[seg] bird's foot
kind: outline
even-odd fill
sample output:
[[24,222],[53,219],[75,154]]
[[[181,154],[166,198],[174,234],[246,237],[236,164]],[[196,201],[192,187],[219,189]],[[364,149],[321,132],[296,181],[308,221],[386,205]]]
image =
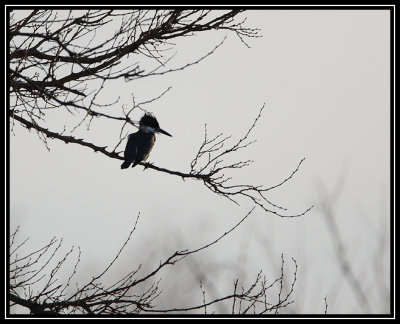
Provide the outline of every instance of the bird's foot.
[[146,162],[144,165],[144,167],[143,171],[144,171],[151,165],[152,165],[154,164],[150,162]]

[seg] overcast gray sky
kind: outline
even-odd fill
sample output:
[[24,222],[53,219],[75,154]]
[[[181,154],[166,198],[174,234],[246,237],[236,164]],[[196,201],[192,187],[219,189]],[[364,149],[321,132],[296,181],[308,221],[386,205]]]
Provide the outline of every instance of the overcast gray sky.
[[[159,305],[178,306],[202,301],[199,279],[210,298],[231,292],[233,280],[238,277],[250,284],[260,269],[272,281],[280,270],[280,256],[284,254],[289,277],[293,271],[291,256],[298,262],[298,274],[293,303],[286,311],[298,313],[323,313],[327,296],[330,313],[365,313],[340,270],[323,208],[327,196],[339,194],[333,204],[333,213],[349,259],[368,296],[371,313],[388,313],[389,309],[390,103],[390,15],[388,10],[249,10],[239,16],[247,17],[246,26],[259,28],[261,37],[247,40],[249,49],[230,33],[224,44],[206,60],[183,71],[127,83],[122,80],[108,84],[103,93],[104,101],[111,101],[117,96],[121,97],[115,109],[131,104],[133,94],[138,102],[154,98],[172,85],[167,94],[147,108],[155,114],[162,127],[174,137],[159,136],[148,161],[171,170],[187,171],[203,139],[205,122],[210,135],[222,132],[237,139],[243,136],[265,102],[265,108],[252,136],[257,142],[239,154],[237,159],[252,159],[254,163],[232,175],[239,181],[272,186],[289,176],[303,157],[305,161],[291,181],[269,194],[268,198],[296,214],[315,204],[309,213],[299,218],[283,219],[257,208],[248,220],[217,245],[163,272],[161,285],[166,293],[159,298]],[[62,237],[66,251],[73,245],[82,249],[79,279],[91,278],[94,269],[102,269],[117,252],[133,226],[137,213],[141,214],[137,230],[121,259],[119,270],[142,263],[145,268],[152,268],[177,249],[196,248],[211,241],[226,231],[250,210],[251,203],[243,199],[238,206],[212,193],[201,183],[138,167],[121,170],[119,161],[76,145],[49,139],[50,153],[33,131],[29,132],[16,122],[10,141],[10,230],[21,225],[21,237],[30,236],[29,248],[39,248],[53,236]],[[226,32],[211,32],[176,41],[176,55],[170,66],[181,66],[206,54],[224,38]],[[81,131],[87,138],[108,139],[111,145],[119,137],[119,127],[102,127],[98,123],[93,133]],[[62,126],[63,120],[53,121]],[[188,301],[187,292],[194,298]]]

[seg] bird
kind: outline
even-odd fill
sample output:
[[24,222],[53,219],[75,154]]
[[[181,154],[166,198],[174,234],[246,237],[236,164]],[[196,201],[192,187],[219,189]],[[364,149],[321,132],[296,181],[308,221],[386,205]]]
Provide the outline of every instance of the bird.
[[155,133],[160,133],[172,137],[172,135],[160,128],[159,124],[156,118],[150,113],[146,112],[140,120],[139,125],[139,131],[133,133],[128,136],[128,139],[124,153],[124,161],[121,166],[121,169],[127,169],[132,163],[132,167],[134,167],[141,162],[146,160],[148,158],[156,140]]

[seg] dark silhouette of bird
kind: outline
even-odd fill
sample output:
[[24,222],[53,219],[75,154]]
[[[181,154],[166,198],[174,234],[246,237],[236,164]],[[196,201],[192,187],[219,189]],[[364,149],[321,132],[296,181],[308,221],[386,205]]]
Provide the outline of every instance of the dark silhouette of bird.
[[128,168],[132,163],[132,167],[134,167],[139,163],[146,160],[150,154],[156,140],[155,133],[160,133],[168,136],[172,136],[172,135],[160,128],[157,120],[154,116],[149,113],[145,113],[145,115],[140,119],[139,126],[139,131],[136,132],[129,135],[124,154],[124,161],[121,166],[121,170],[122,169]]

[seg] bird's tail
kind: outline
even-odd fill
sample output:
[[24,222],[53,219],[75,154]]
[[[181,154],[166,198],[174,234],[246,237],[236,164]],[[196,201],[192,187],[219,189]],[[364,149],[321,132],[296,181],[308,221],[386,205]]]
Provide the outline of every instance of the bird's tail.
[[127,161],[126,161],[122,164],[121,165],[121,169],[125,169],[128,168],[131,163]]

